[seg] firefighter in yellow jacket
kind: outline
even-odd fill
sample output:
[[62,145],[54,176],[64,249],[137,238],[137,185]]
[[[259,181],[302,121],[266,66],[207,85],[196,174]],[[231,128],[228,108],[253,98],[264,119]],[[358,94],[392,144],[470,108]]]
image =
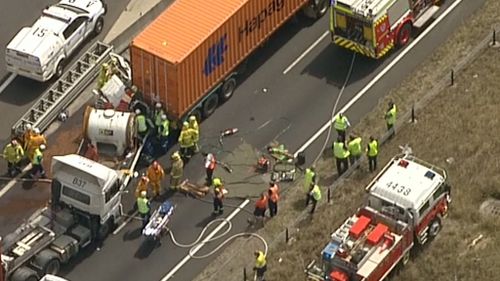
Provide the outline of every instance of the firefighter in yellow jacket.
[[159,196],[161,192],[161,181],[163,180],[164,176],[164,170],[161,166],[157,161],[154,161],[148,168],[147,172],[147,176],[149,179],[153,188],[154,196]]
[[184,160],[188,160],[191,158],[195,151],[195,136],[192,129],[189,128],[189,124],[188,122],[184,122],[182,128],[178,141],[180,146],[180,152],[181,156]]
[[170,188],[173,190],[178,190],[180,186],[182,180],[184,164],[179,152],[174,152],[171,157],[172,163],[172,167],[170,173]]
[[3,156],[8,163],[8,172],[9,176],[13,177],[17,174],[21,173],[22,171],[20,167],[20,161],[23,159],[24,155],[24,151],[22,147],[18,142],[16,139],[12,139],[10,143],[4,148],[3,152]]
[[199,150],[198,141],[199,143],[200,132],[198,122],[195,116],[193,115],[192,114],[189,118],[189,128],[191,131],[194,143],[194,152],[198,152]]

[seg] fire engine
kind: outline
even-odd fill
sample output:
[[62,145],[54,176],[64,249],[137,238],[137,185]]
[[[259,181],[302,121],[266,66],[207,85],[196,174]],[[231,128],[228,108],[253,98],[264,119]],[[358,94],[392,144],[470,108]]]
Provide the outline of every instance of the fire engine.
[[319,281],[375,281],[382,280],[399,264],[405,264],[409,261],[410,251],[415,245],[422,245],[437,235],[441,229],[442,219],[447,216],[448,206],[451,201],[451,189],[446,181],[447,175],[445,170],[410,155],[400,155],[393,158],[366,188],[368,195],[367,203],[330,235],[331,239],[322,252],[322,265],[316,265],[314,260],[307,266],[306,273],[309,279]]
[[440,8],[439,4],[443,0],[336,0],[331,7],[330,30],[334,44],[372,58],[380,58],[396,46],[400,47],[405,45],[409,42],[413,29],[419,29],[423,27],[430,21]]

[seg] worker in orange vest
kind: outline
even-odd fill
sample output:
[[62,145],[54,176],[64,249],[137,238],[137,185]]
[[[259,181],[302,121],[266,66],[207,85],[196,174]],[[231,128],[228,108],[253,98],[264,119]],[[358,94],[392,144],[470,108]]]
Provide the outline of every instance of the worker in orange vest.
[[205,158],[205,164],[206,176],[206,180],[207,186],[211,186],[212,185],[213,173],[216,167],[216,159],[214,155],[211,153],[207,153],[209,154],[204,154]]
[[154,195],[155,197],[160,195],[161,191],[161,182],[163,179],[165,175],[164,170],[158,162],[159,161],[153,161],[153,162],[148,168],[147,172],[147,176],[149,179],[153,188]]
[[278,186],[275,182],[271,181],[269,184],[268,195],[269,196],[268,205],[270,213],[270,217],[274,217],[277,214],[278,210],[279,191],[279,187]]
[[30,143],[31,138],[34,134],[32,125],[30,124],[28,124],[24,127],[26,128],[23,134],[22,139],[22,143],[24,151],[27,151],[28,148],[28,144]]
[[135,190],[135,197],[138,199],[142,191],[146,191],[147,192],[149,182],[149,178],[145,175],[143,174]]
[[260,198],[256,201],[255,206],[254,213],[253,213],[255,217],[255,222],[261,222],[259,223],[263,226],[264,225],[265,215],[266,210],[268,205],[268,198],[266,193],[265,192],[261,194]]

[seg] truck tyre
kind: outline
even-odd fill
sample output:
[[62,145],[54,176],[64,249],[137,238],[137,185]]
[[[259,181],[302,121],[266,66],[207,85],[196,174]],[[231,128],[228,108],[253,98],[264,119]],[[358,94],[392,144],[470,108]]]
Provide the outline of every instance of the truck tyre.
[[441,228],[441,221],[440,217],[436,217],[433,221],[432,220],[429,226],[428,233],[431,238],[432,238],[436,237],[439,232],[440,232]]
[[64,59],[61,59],[58,63],[55,69],[54,78],[57,79],[59,78],[63,75],[64,71],[65,62]]
[[104,19],[101,17],[99,17],[96,22],[93,30],[94,36],[96,36],[98,35],[102,32],[104,24]]
[[203,106],[203,117],[206,118],[213,114],[216,109],[218,105],[219,99],[217,94],[212,94],[204,101]]
[[312,0],[313,9],[314,9],[316,16],[317,20],[318,19],[320,18],[327,13],[329,5],[329,1],[327,0]]
[[13,281],[38,281],[38,277],[37,273],[33,270],[27,267],[20,267],[11,275],[10,280]]
[[220,95],[222,102],[225,102],[230,99],[233,95],[237,83],[235,78],[233,77],[231,77],[224,82],[221,88]]
[[412,31],[412,27],[410,22],[407,22],[400,28],[398,33],[397,36],[397,45],[398,47],[402,47],[406,45],[410,40],[411,35]]
[[41,268],[41,275],[49,274],[56,275],[57,275],[60,269],[61,263],[58,254],[51,250],[47,249],[45,249],[35,256],[34,261],[34,262],[37,266]]

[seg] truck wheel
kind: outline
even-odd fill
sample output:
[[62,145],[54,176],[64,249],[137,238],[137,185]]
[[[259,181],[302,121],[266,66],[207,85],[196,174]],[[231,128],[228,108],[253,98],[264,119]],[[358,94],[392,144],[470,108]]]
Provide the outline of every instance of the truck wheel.
[[406,45],[409,41],[411,36],[412,29],[411,24],[407,22],[407,23],[404,24],[400,29],[397,36],[397,43],[398,47],[402,47]]
[[60,269],[61,264],[59,258],[58,254],[51,250],[47,249],[46,249],[37,254],[34,259],[34,263],[41,268],[41,272],[44,274],[48,274],[57,275]]
[[58,79],[59,78],[63,75],[64,71],[65,62],[64,60],[60,60],[55,69],[54,78]]
[[431,238],[432,238],[436,237],[439,232],[440,232],[441,228],[441,219],[438,217],[436,217],[430,224],[429,226],[428,233]]
[[33,270],[27,267],[20,267],[11,275],[10,280],[13,281],[38,281],[38,277],[37,273]]
[[223,103],[230,99],[233,95],[234,91],[236,87],[236,79],[233,77],[231,77],[224,82],[221,88],[220,97]]
[[327,13],[329,5],[329,1],[325,0],[314,0],[312,1],[314,6],[315,7],[313,7],[316,14],[316,18],[320,18]]
[[206,118],[213,114],[216,109],[218,105],[218,95],[214,94],[212,94],[204,101],[203,106],[203,117]]
[[97,238],[100,240],[104,240],[109,234],[111,230],[111,225],[110,221],[112,220],[108,220],[107,222],[99,226],[99,229],[97,234]]
[[104,24],[104,19],[101,17],[99,17],[96,22],[94,28],[93,33],[94,31],[94,36],[96,36],[100,34],[102,32]]

